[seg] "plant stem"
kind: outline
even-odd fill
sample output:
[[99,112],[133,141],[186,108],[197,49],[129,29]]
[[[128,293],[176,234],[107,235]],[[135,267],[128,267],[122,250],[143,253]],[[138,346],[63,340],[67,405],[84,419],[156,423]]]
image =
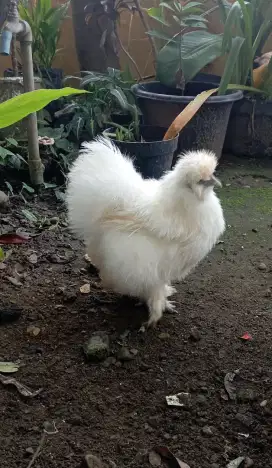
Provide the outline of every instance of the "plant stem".
[[[146,34],[150,29],[149,25],[142,11],[141,5],[139,0],[134,0],[134,3],[140,18],[144,28]],[[154,58],[154,62],[156,60],[157,56],[157,50],[154,39],[152,36],[150,36],[147,34],[151,47]]]
[[27,468],[31,468],[33,465],[35,461],[38,457],[41,451],[46,439],[46,433],[44,432],[41,437],[39,445],[36,450],[34,454],[27,467]]
[[133,65],[138,75],[140,80],[141,80],[142,82],[143,78],[141,74],[141,73],[137,64],[133,58],[123,45],[119,36],[119,34],[116,35],[120,47],[121,49],[129,59]]

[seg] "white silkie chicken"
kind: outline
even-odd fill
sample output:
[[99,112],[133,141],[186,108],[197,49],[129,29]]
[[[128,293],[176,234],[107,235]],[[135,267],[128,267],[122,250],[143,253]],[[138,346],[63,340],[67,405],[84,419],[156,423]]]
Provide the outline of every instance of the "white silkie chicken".
[[165,310],[171,310],[175,307],[168,299],[176,290],[170,285],[174,281],[181,280],[207,255],[225,229],[224,218],[220,202],[213,190],[215,185],[221,185],[214,175],[217,162],[215,155],[207,150],[190,152],[181,157],[172,171],[167,173],[159,180],[145,180],[136,171],[131,160],[124,156],[108,139],[101,137],[90,143],[85,143],[69,175],[67,198],[69,218],[73,230],[85,241],[87,252],[93,263],[99,270],[103,286],[116,292],[137,298],[146,303],[149,310],[149,325],[155,325]]

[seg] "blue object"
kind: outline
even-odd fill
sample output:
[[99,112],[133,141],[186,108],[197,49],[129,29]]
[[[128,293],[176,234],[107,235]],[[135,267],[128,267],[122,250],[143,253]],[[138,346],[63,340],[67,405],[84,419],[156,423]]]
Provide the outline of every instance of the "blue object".
[[12,37],[12,32],[7,30],[3,30],[1,34],[0,50],[0,54],[4,56],[9,56],[10,54],[10,49]]

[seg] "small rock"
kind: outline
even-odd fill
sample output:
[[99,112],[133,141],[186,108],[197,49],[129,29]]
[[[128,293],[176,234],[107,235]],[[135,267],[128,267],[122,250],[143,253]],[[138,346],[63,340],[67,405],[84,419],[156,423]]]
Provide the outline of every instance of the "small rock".
[[138,354],[138,350],[133,348],[134,349],[130,349],[130,353],[135,356]]
[[167,339],[171,338],[170,337],[170,334],[165,332],[163,332],[159,334],[158,338],[162,340]]
[[191,328],[189,339],[192,341],[197,342],[201,340],[201,335],[198,329],[196,328],[198,327],[192,327],[192,330]]
[[124,347],[122,347],[119,351],[117,357],[120,361],[129,361],[133,360],[135,356],[130,352],[128,348]]
[[116,362],[116,358],[112,356],[110,356],[103,362],[103,366],[107,368],[107,367],[111,367],[110,366],[115,364]]
[[76,291],[74,291],[64,290],[63,293],[63,300],[66,302],[73,302],[77,299],[77,295]]
[[80,466],[80,468],[104,468],[104,465],[101,460],[97,457],[91,454],[87,454],[89,455],[86,455]]
[[213,428],[210,426],[204,426],[202,429],[202,433],[205,435],[209,436],[213,435]]
[[80,292],[83,294],[89,294],[90,292],[90,283],[87,283],[83,285],[80,288]]
[[238,401],[243,402],[248,402],[253,401],[257,399],[257,395],[255,391],[253,389],[249,388],[242,388],[237,391],[237,397]]
[[259,264],[258,269],[261,271],[265,271],[267,268],[266,264],[262,262],[262,263]]
[[257,233],[258,233],[258,229],[256,228],[252,228],[252,232]]
[[263,400],[260,404],[261,407],[266,407],[268,402],[267,400]]
[[35,337],[39,335],[41,330],[39,329],[41,328],[32,325],[27,328],[27,333],[32,336]]
[[108,357],[109,353],[109,338],[107,335],[101,334],[96,334],[91,337],[84,347],[84,351],[86,356],[89,361],[100,361],[104,360]]
[[27,447],[25,450],[26,455],[33,455],[34,453],[34,449],[31,447]]
[[26,259],[32,264],[37,264],[38,260],[38,258],[36,254],[34,253],[33,253]]
[[148,456],[150,465],[154,467],[160,467],[162,463],[162,461],[160,455],[155,452],[156,451],[151,451]]
[[265,292],[264,296],[268,298],[269,297],[271,297],[272,293],[272,292],[271,288],[268,288]]
[[254,464],[254,463],[252,459],[248,457],[246,457],[244,461],[244,468],[249,468],[255,465]]
[[9,197],[4,192],[0,191],[0,210],[3,209],[5,209],[8,205],[9,201]]

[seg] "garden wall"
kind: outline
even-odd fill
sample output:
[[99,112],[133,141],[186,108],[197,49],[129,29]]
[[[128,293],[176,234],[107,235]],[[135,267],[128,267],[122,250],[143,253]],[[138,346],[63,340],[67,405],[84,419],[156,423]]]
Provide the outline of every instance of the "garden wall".
[[[148,39],[145,34],[139,18],[135,15],[130,24],[130,14],[124,13],[121,18],[119,30],[122,42],[127,50],[129,47],[129,52],[136,62],[143,76],[153,75],[154,71],[150,47]],[[65,22],[63,29],[60,46],[63,49],[55,61],[54,66],[59,67],[64,69],[65,74],[73,74],[79,70],[78,61],[77,61],[75,45],[73,29],[72,18],[70,17]],[[210,31],[217,33],[221,32],[221,27],[218,18],[218,14],[215,10],[210,16]],[[206,70],[212,73],[220,74],[223,66],[223,60],[219,59],[213,64],[207,67]],[[0,57],[0,75],[2,76],[5,69],[10,67],[10,57]],[[121,51],[121,65],[124,66],[127,62],[126,56]],[[205,3],[211,8],[216,4],[216,0],[209,0]],[[272,37],[265,49],[272,50]],[[63,0],[54,0],[58,3],[63,3]]]

